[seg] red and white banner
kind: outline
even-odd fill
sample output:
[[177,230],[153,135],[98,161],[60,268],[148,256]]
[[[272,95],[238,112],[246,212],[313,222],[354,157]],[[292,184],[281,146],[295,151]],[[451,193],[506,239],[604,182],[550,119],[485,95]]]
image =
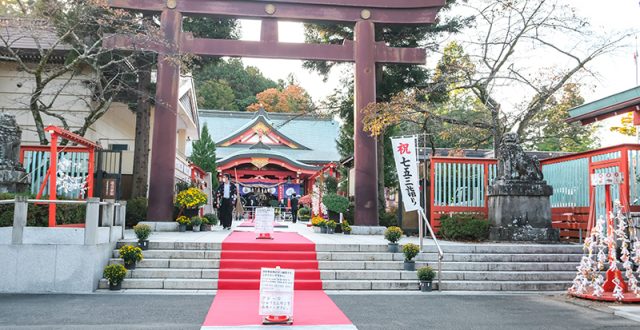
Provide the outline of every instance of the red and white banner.
[[420,196],[419,179],[417,167],[417,158],[416,137],[403,137],[401,138],[391,138],[395,163],[398,175],[400,188],[404,207],[406,212],[418,210],[421,208],[420,203]]
[[619,172],[615,172],[611,173],[599,173],[591,174],[591,186],[608,185],[615,185],[620,184],[624,182],[624,178],[623,173]]

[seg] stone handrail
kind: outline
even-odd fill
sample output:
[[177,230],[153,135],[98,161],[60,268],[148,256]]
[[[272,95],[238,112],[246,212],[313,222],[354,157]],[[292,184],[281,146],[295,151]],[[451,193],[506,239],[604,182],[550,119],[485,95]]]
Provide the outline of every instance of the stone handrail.
[[84,235],[84,245],[96,245],[98,242],[98,231],[101,207],[102,205],[102,227],[110,227],[119,226],[120,230],[117,235],[116,239],[120,239],[124,238],[124,231],[126,212],[126,201],[104,200],[102,203],[99,198],[89,198],[84,201],[62,200],[48,200],[28,199],[24,196],[16,196],[14,200],[0,200],[0,204],[14,204],[14,212],[12,234],[12,244],[23,244],[24,234],[24,229],[27,224],[28,203],[57,204],[86,204],[86,209]]

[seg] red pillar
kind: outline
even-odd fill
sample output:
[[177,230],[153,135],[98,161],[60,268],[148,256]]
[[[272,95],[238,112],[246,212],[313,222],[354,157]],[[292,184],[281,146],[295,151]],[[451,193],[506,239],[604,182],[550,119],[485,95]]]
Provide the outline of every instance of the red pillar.
[[376,101],[375,52],[374,22],[366,21],[358,21],[355,26],[354,36],[355,58],[355,77],[354,150],[355,184],[355,225],[378,226],[377,154],[376,140],[364,131],[362,108]]
[[[172,221],[176,151],[176,137],[178,102],[179,65],[165,54],[160,54],[158,60],[156,98],[154,119],[152,153],[150,170],[148,220],[153,221]],[[166,39],[166,43],[176,46],[180,36],[182,16],[178,11],[166,9],[161,13],[162,31]]]
[[[58,161],[57,154],[57,149],[58,137],[56,133],[52,133],[51,136],[50,156],[49,179],[49,200],[56,200],[57,188],[57,165]],[[56,203],[49,203],[48,226],[51,227],[56,227]]]

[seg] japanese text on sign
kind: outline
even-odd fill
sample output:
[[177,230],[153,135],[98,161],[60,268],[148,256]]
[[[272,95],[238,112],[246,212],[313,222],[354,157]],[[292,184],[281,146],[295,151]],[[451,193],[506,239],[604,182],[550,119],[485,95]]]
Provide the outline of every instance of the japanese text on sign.
[[613,185],[620,184],[624,182],[624,178],[623,173],[619,172],[615,172],[611,173],[599,173],[591,174],[591,186],[606,185]]
[[419,181],[417,168],[416,149],[416,141],[415,137],[410,137],[408,138],[392,138],[392,144],[394,152],[394,158],[399,180],[405,211],[412,211],[420,209],[420,204]]
[[256,235],[263,234],[273,234],[274,229],[273,224],[275,217],[275,212],[273,208],[261,207],[263,208],[256,208],[255,213],[255,231]]
[[261,268],[259,314],[262,315],[278,315],[293,316],[293,307],[294,279],[295,273],[293,269],[265,268]]

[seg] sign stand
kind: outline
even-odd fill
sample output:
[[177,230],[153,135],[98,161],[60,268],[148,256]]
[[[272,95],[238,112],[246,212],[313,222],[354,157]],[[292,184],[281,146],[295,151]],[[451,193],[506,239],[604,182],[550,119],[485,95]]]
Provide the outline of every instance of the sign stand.
[[293,324],[293,307],[295,270],[291,269],[281,269],[279,266],[275,268],[261,268],[260,287],[260,298],[259,315],[265,315],[262,322],[265,325],[280,325],[284,324],[289,325]]
[[255,209],[255,221],[254,219],[255,227],[256,239],[273,239],[274,225],[275,213],[274,208],[262,207]]

